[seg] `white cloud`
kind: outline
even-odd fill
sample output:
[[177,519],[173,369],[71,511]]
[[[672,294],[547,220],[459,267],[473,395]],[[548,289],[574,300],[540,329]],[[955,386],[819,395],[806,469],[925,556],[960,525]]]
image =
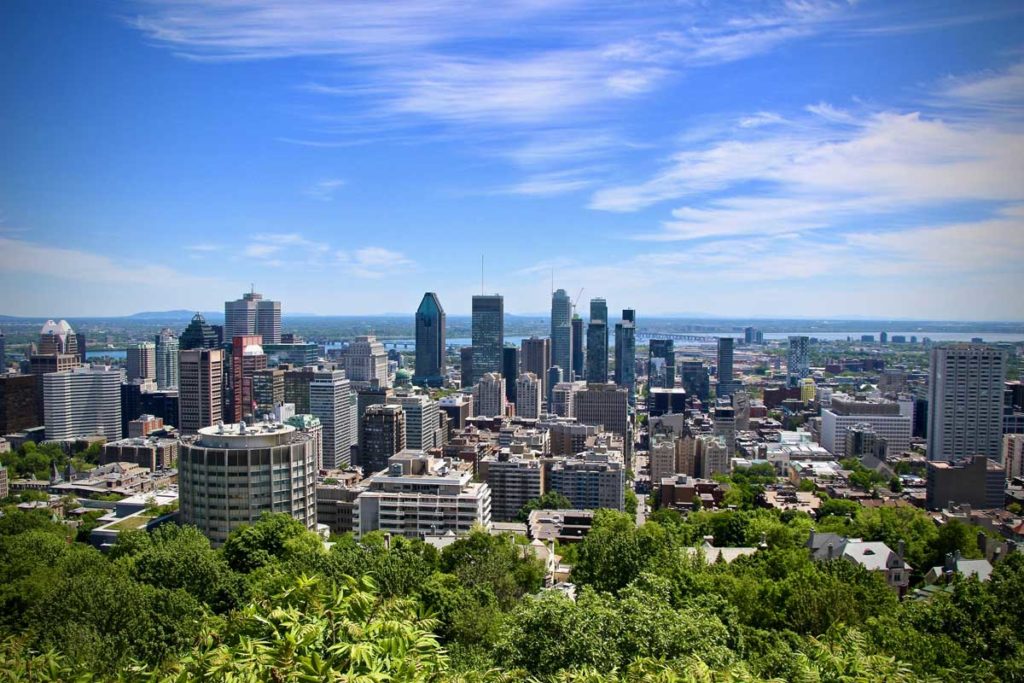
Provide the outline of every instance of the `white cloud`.
[[376,279],[414,267],[414,262],[401,253],[387,248],[376,246],[361,247],[354,251],[336,251],[334,255],[336,262],[344,268],[346,273],[361,278]]
[[594,185],[594,180],[588,178],[580,177],[580,171],[573,170],[532,175],[521,182],[496,190],[495,194],[507,194],[540,197],[560,195],[579,191]]
[[326,178],[318,181],[304,190],[304,194],[312,198],[322,201],[332,201],[337,191],[345,185],[345,181],[337,178]]

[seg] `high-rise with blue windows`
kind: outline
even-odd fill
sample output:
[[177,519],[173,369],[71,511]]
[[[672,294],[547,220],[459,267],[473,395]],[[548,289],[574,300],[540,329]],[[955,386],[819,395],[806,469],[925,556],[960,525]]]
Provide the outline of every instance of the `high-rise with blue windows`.
[[445,312],[436,293],[426,292],[415,314],[415,334],[416,338],[415,355],[415,364],[413,382],[418,385],[440,387],[443,383],[446,367],[446,356],[445,331],[446,319]]
[[564,289],[558,289],[552,294],[551,317],[551,365],[560,367],[563,371],[563,376],[571,378],[573,365],[572,360],[572,303],[569,296]]
[[[471,384],[475,384],[486,373],[501,373],[503,368],[504,328],[504,315],[503,296],[496,295],[475,295],[472,299],[472,371]],[[463,386],[467,386],[464,380]]]
[[595,298],[590,301],[590,318],[587,329],[586,378],[587,383],[607,383],[608,379],[608,312],[606,300],[602,298]]

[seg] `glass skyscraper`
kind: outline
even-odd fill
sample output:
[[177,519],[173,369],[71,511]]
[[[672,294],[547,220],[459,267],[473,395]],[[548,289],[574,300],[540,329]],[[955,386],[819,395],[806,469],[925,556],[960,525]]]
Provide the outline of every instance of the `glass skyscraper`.
[[585,367],[584,338],[584,334],[583,319],[574,313],[571,324],[572,373],[572,380],[579,380],[584,379]]
[[674,387],[675,375],[675,361],[673,340],[669,339],[652,339],[649,343],[649,354],[648,375],[651,387],[656,386],[670,388]]
[[426,292],[415,314],[415,330],[416,340],[414,384],[439,387],[443,384],[446,366],[446,353],[445,334],[446,318],[444,310],[436,293]]
[[571,378],[572,366],[572,302],[564,289],[558,289],[552,294],[551,317],[551,364],[563,368],[563,376]]
[[595,298],[590,301],[590,319],[587,330],[586,379],[587,383],[606,383],[608,379],[608,312],[606,300],[602,298]]
[[499,295],[474,295],[472,301],[472,340],[473,352],[472,383],[476,383],[480,377],[489,372],[501,373],[503,368],[504,326],[503,296]]
[[622,312],[622,321],[616,324],[615,333],[615,357],[614,380],[617,385],[628,388],[630,403],[635,401],[635,379],[636,375],[635,344],[635,310],[626,308]]

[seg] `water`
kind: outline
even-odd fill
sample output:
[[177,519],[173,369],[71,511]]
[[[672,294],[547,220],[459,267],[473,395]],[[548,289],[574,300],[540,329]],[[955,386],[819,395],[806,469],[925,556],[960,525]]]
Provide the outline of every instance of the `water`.
[[86,359],[89,360],[107,358],[122,360],[126,359],[126,351],[122,349],[113,349],[109,350],[103,349],[90,350],[86,349]]

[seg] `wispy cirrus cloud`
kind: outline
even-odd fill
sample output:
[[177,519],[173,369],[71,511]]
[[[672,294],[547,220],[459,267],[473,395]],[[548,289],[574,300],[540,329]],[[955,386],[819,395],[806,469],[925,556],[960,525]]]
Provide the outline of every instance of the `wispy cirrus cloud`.
[[335,251],[334,256],[335,260],[347,273],[356,277],[371,279],[377,279],[402,270],[407,270],[414,266],[414,262],[400,252],[383,247],[375,246],[369,246],[350,251]]
[[304,190],[304,194],[314,199],[322,201],[332,201],[337,191],[346,184],[344,180],[336,178],[326,178],[315,182]]

